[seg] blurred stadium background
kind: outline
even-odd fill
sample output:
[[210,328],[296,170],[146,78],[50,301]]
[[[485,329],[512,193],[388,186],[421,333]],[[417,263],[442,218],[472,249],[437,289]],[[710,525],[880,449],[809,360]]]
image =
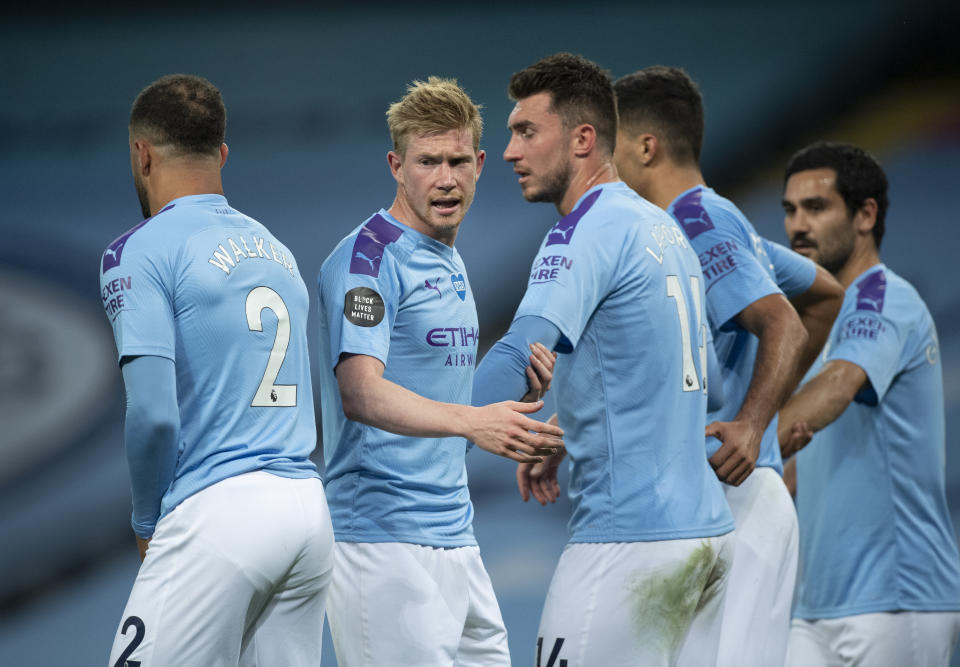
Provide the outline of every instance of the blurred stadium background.
[[[139,562],[129,526],[129,483],[121,440],[121,387],[110,330],[98,304],[98,261],[105,245],[140,220],[125,147],[128,107],[138,90],[160,75],[177,71],[203,74],[222,89],[227,106],[230,155],[223,178],[230,203],[264,222],[295,251],[303,277],[312,289],[320,264],[336,242],[369,214],[392,201],[394,190],[384,156],[390,145],[383,112],[410,80],[434,74],[456,77],[485,109],[487,165],[457,244],[470,272],[485,348],[505,329],[524,289],[527,269],[542,235],[556,218],[553,207],[524,203],[509,166],[501,161],[510,107],[504,91],[511,72],[560,49],[581,53],[621,75],[650,64],[683,65],[702,86],[708,115],[703,170],[710,184],[739,203],[763,235],[784,241],[780,200],[783,164],[792,151],[821,136],[860,143],[880,157],[890,178],[892,201],[882,253],[886,263],[917,286],[938,323],[945,371],[948,491],[956,526],[960,515],[960,272],[955,257],[960,217],[951,203],[960,190],[960,67],[955,44],[960,24],[956,3],[904,2],[747,3],[724,5],[679,0],[668,4],[587,5],[491,2],[475,5],[363,3],[302,9],[292,4],[224,3],[219,10],[172,4],[136,10],[120,4],[81,11],[75,6],[26,7],[0,17],[0,309],[0,474],[0,665],[103,665]],[[519,503],[510,463],[476,451],[468,459],[477,536],[499,598],[516,664],[532,663],[540,606],[566,536],[567,502],[544,508]],[[328,639],[322,665],[337,664]]]

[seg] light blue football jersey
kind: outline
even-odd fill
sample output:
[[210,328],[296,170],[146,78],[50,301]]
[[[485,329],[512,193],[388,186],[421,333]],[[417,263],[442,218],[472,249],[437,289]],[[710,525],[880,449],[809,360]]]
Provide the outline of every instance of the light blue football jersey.
[[819,432],[797,456],[797,504],[800,532],[800,570],[794,616],[811,619],[900,610],[921,611],[960,611],[960,559],[945,496],[945,431],[942,368],[936,328],[924,302],[911,285],[881,264],[868,269],[850,285],[824,351],[807,377],[812,377],[828,360],[845,360],[863,368],[871,386],[861,391],[838,419]]
[[571,211],[549,230],[532,265],[528,288],[515,316],[540,316],[553,322],[562,333],[553,387],[566,446],[571,459],[570,495],[574,508],[570,523],[572,542],[647,541],[716,536],[733,530],[733,522],[721,486],[703,454],[706,405],[706,354],[710,341],[704,306],[703,278],[697,258],[674,221],[662,210],[639,197],[622,181],[597,185],[586,192]]
[[[781,246],[775,248],[758,235],[753,226],[733,203],[704,186],[696,186],[678,196],[667,210],[679,223],[699,258],[706,282],[707,310],[715,347],[722,374],[724,402],[720,409],[707,415],[707,422],[732,420],[741,408],[752,378],[759,343],[759,339],[736,323],[734,317],[752,303],[766,296],[783,292],[777,282],[788,284],[788,289],[804,291],[812,284],[816,270],[812,262]],[[776,437],[777,419],[776,415],[763,433],[757,467],[770,467],[782,474],[782,461]],[[716,439],[708,439],[707,456],[712,456],[720,446]],[[778,267],[768,253],[768,247],[779,255]]]
[[427,398],[443,402],[470,405],[479,331],[475,304],[464,266],[458,251],[407,226],[382,209],[344,238],[323,264],[318,278],[320,305],[320,372],[326,490],[337,541],[355,542],[403,542],[436,547],[475,546],[465,464],[466,441],[461,437],[421,438],[397,435],[345,418],[334,370],[342,354],[362,354],[377,358],[385,365],[384,378]]
[[261,224],[229,206],[224,196],[209,194],[179,198],[111,243],[102,256],[100,277],[103,306],[112,325],[120,359],[144,355],[169,358],[175,363],[180,417],[179,452],[173,481],[162,497],[159,519],[192,494],[226,478],[259,469],[284,477],[317,477],[317,469],[309,457],[317,442],[306,332],[309,296],[292,253]]

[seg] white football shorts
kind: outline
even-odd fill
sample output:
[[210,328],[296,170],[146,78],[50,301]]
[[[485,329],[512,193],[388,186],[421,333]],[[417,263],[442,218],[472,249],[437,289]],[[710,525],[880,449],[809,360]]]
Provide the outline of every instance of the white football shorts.
[[493,667],[510,665],[506,631],[488,574],[485,570],[477,547],[439,548],[403,543],[367,543],[335,542],[335,569],[330,591],[328,616],[339,667],[441,667]]
[[603,665],[671,666],[676,665],[702,666],[712,663],[716,656],[722,607],[728,573],[733,556],[734,532],[717,537],[643,542],[603,543],[573,543],[565,546],[548,591],[538,633],[535,663],[536,667],[595,667]]
[[723,484],[727,500],[735,520],[736,534],[733,564],[730,573],[723,612],[720,645],[716,664],[720,667],[767,667],[784,665],[790,628],[790,615],[796,580],[798,557],[798,521],[793,502],[780,475],[773,468],[756,468],[739,487]]
[[322,483],[318,478],[290,479],[259,471],[228,478],[192,495],[159,521],[122,616],[110,656],[109,667],[130,665],[193,667],[274,665],[316,667],[320,661],[325,600],[333,566],[333,532]]
[[868,665],[872,667],[948,667],[960,633],[960,612],[903,612],[858,614],[840,618],[812,620],[794,619],[791,627],[787,660],[788,667],[845,667],[855,665]]

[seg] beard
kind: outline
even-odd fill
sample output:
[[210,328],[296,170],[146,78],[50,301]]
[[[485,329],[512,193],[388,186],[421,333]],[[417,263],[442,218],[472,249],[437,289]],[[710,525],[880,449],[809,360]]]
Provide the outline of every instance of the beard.
[[538,190],[524,195],[528,202],[545,202],[557,205],[562,201],[569,187],[572,176],[572,164],[568,159],[558,166],[556,170],[551,173],[546,174],[543,178],[543,186]]
[[143,216],[145,219],[151,217],[151,210],[149,204],[149,199],[146,188],[142,182],[138,177],[134,176],[134,184],[137,193]]
[[854,243],[854,234],[833,239],[826,247],[818,248],[820,263],[823,268],[833,275],[835,275],[846,265],[853,251]]
[[812,259],[831,274],[836,275],[846,264],[849,260],[854,248],[855,236],[852,226],[852,220],[850,226],[837,231],[830,236],[813,241],[804,233],[795,234],[791,241],[791,246],[798,240],[813,247]]

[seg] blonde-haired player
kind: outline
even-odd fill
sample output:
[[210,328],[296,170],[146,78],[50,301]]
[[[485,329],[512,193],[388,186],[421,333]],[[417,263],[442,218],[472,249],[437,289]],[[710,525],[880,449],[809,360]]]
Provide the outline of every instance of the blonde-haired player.
[[[339,665],[506,665],[510,662],[504,624],[472,531],[472,513],[464,462],[468,439],[487,451],[518,461],[540,461],[538,453],[556,451],[562,430],[527,418],[541,403],[502,402],[479,408],[470,406],[479,331],[475,305],[464,265],[453,243],[472,200],[486,154],[478,148],[483,124],[478,109],[454,80],[432,77],[425,82],[415,82],[387,114],[394,148],[386,157],[398,189],[392,206],[375,213],[346,237],[324,262],[319,275],[321,388],[328,497],[335,530],[335,571],[327,610]],[[529,401],[537,399],[552,375],[553,356],[540,346],[531,357]]]

